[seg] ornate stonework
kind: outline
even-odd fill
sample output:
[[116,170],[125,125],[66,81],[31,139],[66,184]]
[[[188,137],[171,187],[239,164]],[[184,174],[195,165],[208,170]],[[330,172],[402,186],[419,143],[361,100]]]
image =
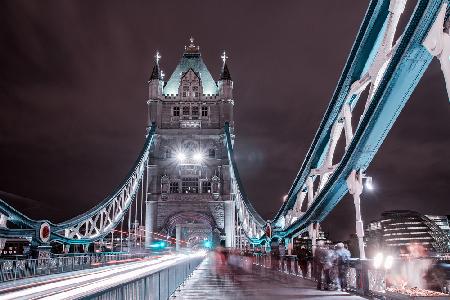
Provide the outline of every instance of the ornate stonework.
[[231,225],[225,226],[226,205],[224,201],[230,201],[230,185],[229,164],[224,137],[224,122],[233,123],[232,83],[228,68],[223,65],[228,75],[215,82],[202,59],[198,47],[192,44],[185,51],[180,62],[166,83],[159,74],[160,70],[159,61],[160,55],[149,82],[149,98],[147,102],[149,110],[149,124],[156,123],[157,127],[153,151],[149,160],[146,221],[147,245],[151,242],[151,232],[173,231],[167,233],[174,235],[172,222],[196,222],[195,215],[204,223],[208,219],[209,230],[224,237],[235,229]]

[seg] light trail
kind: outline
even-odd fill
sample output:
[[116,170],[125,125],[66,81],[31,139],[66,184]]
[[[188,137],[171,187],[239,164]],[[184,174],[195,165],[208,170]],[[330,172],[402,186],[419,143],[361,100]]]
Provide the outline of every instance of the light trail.
[[38,277],[36,281],[32,282],[26,281],[22,284],[18,280],[13,288],[0,289],[0,300],[21,299],[75,299],[134,280],[141,277],[147,276],[157,271],[168,267],[179,262],[190,258],[193,256],[205,255],[199,252],[191,255],[177,254],[165,255],[155,259],[147,259],[136,262],[132,262],[125,264],[111,266],[98,269],[94,269],[90,272],[75,275],[72,273],[61,274],[61,278],[55,279],[54,277],[48,278],[48,276]]

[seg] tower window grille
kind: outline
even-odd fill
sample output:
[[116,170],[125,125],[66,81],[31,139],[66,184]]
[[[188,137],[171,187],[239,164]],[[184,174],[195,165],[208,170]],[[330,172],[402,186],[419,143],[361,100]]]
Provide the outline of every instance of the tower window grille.
[[202,193],[211,193],[212,189],[211,188],[211,182],[207,181],[206,181],[202,183]]
[[198,178],[190,177],[186,177],[182,179],[182,193],[198,193],[199,191],[199,183]]
[[176,106],[174,107],[173,108],[173,116],[180,116],[180,107]]
[[175,193],[179,193],[179,183],[177,182],[170,182],[170,192],[171,194]]
[[208,107],[206,106],[202,106],[202,111],[201,109],[202,113],[202,117],[207,117],[208,115]]

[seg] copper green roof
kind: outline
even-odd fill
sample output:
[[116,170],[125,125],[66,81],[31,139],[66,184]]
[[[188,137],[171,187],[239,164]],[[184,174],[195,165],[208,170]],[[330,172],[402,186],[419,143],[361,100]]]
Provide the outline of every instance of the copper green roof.
[[163,90],[164,95],[172,95],[178,94],[178,89],[180,84],[180,80],[184,73],[191,69],[199,75],[203,88],[203,94],[212,95],[218,94],[218,89],[217,85],[206,66],[201,57],[200,53],[198,51],[193,51],[188,48],[183,55],[180,61],[175,70],[170,77]]

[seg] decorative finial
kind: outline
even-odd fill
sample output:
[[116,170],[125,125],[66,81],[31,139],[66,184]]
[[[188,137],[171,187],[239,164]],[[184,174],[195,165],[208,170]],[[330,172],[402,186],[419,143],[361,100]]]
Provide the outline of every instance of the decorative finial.
[[221,56],[220,56],[223,62],[223,64],[225,64],[227,59],[228,59],[228,56],[226,55],[226,51],[224,50]]
[[185,46],[185,50],[186,52],[195,53],[199,52],[199,50],[200,48],[194,44],[194,38],[191,36],[189,39],[190,43],[189,46]]
[[159,64],[159,60],[161,59],[161,55],[160,55],[159,51],[156,51],[155,60],[156,58],[156,63]]

